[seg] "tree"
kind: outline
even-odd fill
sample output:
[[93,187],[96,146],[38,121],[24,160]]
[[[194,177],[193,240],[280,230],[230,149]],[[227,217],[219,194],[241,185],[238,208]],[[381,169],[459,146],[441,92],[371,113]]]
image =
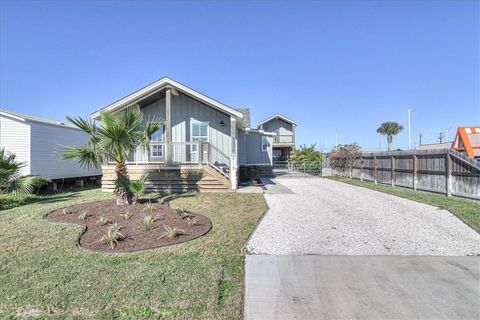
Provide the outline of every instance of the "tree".
[[349,144],[339,145],[332,150],[328,155],[328,159],[330,160],[330,165],[335,171],[340,173],[340,175],[351,178],[353,173],[353,167],[355,162],[361,157],[360,146],[356,143]]
[[308,166],[309,169],[316,169],[321,166],[323,154],[318,150],[316,150],[316,143],[309,146],[305,145],[301,145],[299,149],[294,149],[290,158],[289,157],[289,162],[298,166]]
[[23,195],[32,193],[33,189],[49,182],[49,180],[41,176],[21,176],[20,169],[26,166],[26,162],[17,162],[15,154],[6,153],[4,148],[0,148],[0,193],[6,193],[14,195]]
[[315,144],[308,146],[304,144],[305,145],[301,145],[299,149],[294,148],[292,154],[288,160],[290,162],[292,162],[300,164],[308,164],[306,163],[320,165],[322,162],[322,153],[316,149],[315,148]]
[[126,164],[128,155],[134,152],[138,147],[142,147],[148,151],[152,134],[153,134],[163,126],[163,123],[155,119],[151,119],[144,121],[142,113],[137,105],[133,105],[114,113],[108,113],[102,112],[100,115],[100,126],[95,122],[88,118],[74,118],[66,117],[70,122],[85,132],[89,135],[89,140],[85,146],[73,146],[63,148],[63,159],[68,159],[77,158],[81,166],[88,167],[99,167],[103,162],[114,161],[116,165],[115,170],[116,176],[114,192],[117,198],[117,204],[130,203],[132,195],[130,178],[129,178]]
[[393,136],[398,134],[399,133],[403,130],[403,126],[396,122],[385,122],[380,125],[380,127],[375,131],[379,134],[388,136],[387,137],[388,151],[391,151],[392,147],[392,144]]

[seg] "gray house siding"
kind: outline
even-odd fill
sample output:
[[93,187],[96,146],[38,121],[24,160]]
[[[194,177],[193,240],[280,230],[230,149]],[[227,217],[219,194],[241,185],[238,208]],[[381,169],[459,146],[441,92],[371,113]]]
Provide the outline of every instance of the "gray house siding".
[[267,151],[262,151],[262,135],[258,132],[247,132],[243,130],[239,130],[239,165],[272,165],[272,137],[267,136],[269,143],[269,147]]
[[[228,157],[231,153],[230,142],[230,136],[231,128],[229,116],[183,94],[180,93],[176,96],[172,96],[171,118],[172,122],[172,142],[191,142],[191,122],[196,121],[209,122],[209,142]],[[145,122],[149,119],[156,118],[162,121],[166,120],[166,102],[164,98],[141,109],[145,117]],[[139,162],[149,161],[148,151],[137,149],[135,157],[129,159]],[[181,154],[185,155],[189,147],[182,145],[175,145],[175,150],[176,158],[179,158]],[[157,161],[164,161],[164,158],[158,158]],[[223,125],[219,124],[223,121]]]
[[64,146],[83,146],[88,139],[88,135],[82,131],[73,129],[49,125],[41,123],[30,122],[31,138],[31,155],[30,174],[37,175],[43,175],[50,179],[57,179],[101,175],[101,170],[97,168],[88,169],[80,167],[76,159],[65,160],[61,159],[61,148]]
[[30,125],[22,121],[9,118],[5,116],[0,116],[0,147],[5,149],[7,152],[15,154],[18,162],[26,162],[26,165],[20,171],[21,175],[26,175],[30,174]]
[[274,119],[270,121],[263,124],[262,126],[265,131],[272,132],[277,131],[279,135],[293,135],[293,129],[292,124],[291,124],[279,119]]
[[[203,121],[209,122],[209,142],[221,151],[228,156],[230,156],[230,117],[206,105],[183,94],[179,94],[178,96],[172,96],[172,142],[180,142],[191,141],[190,136],[190,120]],[[222,127],[219,122],[224,122]]]

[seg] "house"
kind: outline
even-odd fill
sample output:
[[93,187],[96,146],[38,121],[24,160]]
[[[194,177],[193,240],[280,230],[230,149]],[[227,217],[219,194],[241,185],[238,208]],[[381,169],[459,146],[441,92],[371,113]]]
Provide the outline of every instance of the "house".
[[470,158],[480,158],[480,127],[459,127],[456,134],[455,138],[451,146],[451,148],[455,150],[466,154]]
[[419,150],[431,150],[446,149],[450,149],[452,144],[452,142],[444,142],[440,143],[424,144],[420,144],[418,147]]
[[15,154],[18,161],[27,163],[21,170],[21,175],[41,175],[53,180],[68,179],[99,176],[102,170],[93,168],[89,169],[82,168],[76,160],[61,160],[59,148],[63,146],[81,145],[85,144],[88,138],[87,134],[70,124],[58,121],[16,112],[4,109],[0,109],[0,148],[4,148],[7,152]]
[[[138,105],[144,116],[144,121],[155,118],[164,122],[163,128],[153,134],[149,150],[139,149],[129,156],[127,167],[132,180],[144,174],[148,174],[147,189],[151,191],[224,191],[237,189],[240,173],[251,167],[262,167],[264,171],[271,170],[273,163],[272,146],[276,133],[257,128],[250,128],[250,109],[236,109],[211,98],[168,77],[164,77],[95,112],[90,116],[98,121],[102,112],[115,112],[133,104]],[[102,165],[103,174],[102,189],[106,191],[113,190],[115,177],[113,163]]]
[[272,132],[275,134],[273,138],[272,149],[273,161],[287,161],[295,145],[295,129],[298,124],[294,121],[282,115],[277,114],[259,123],[257,127],[259,130],[263,130],[268,132]]

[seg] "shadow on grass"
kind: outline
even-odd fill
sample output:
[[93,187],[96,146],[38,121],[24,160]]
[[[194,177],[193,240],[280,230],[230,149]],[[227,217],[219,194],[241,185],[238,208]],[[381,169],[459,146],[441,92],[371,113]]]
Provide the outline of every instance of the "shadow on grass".
[[0,194],[0,211],[6,210],[25,205],[36,203],[52,203],[64,201],[74,199],[80,197],[80,191],[83,191],[95,189],[101,189],[96,186],[89,186],[87,187],[73,187],[69,188],[57,193],[48,193],[44,192],[37,194],[23,195],[19,195],[15,196],[6,194]]

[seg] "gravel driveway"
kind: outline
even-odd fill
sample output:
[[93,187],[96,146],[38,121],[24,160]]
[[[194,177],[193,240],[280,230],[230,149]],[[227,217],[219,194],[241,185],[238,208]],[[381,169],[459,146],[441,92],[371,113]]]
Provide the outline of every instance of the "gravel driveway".
[[253,254],[292,255],[314,254],[325,255],[426,255],[451,256],[480,255],[480,235],[449,212],[435,207],[386,194],[325,179],[290,178],[276,180],[291,190],[294,194],[264,194],[270,209],[246,245],[246,250]]

